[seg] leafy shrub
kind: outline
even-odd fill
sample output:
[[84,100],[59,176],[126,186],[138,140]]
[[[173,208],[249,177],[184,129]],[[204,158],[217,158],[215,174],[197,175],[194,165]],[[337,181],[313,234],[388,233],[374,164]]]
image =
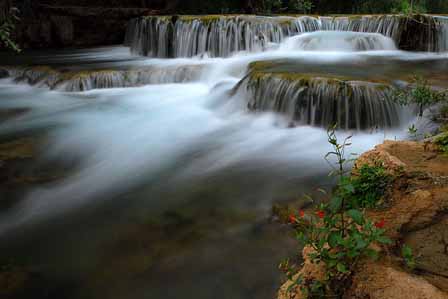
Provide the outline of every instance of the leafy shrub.
[[378,162],[372,166],[365,164],[358,171],[358,175],[351,178],[351,183],[353,187],[353,191],[351,195],[347,194],[349,198],[348,205],[351,208],[375,208],[381,201],[385,195],[388,187],[389,187],[392,180],[392,176],[386,172],[386,170],[381,162]]
[[415,76],[413,80],[413,84],[405,88],[401,89],[397,89],[392,96],[397,102],[403,105],[416,104],[419,108],[419,116],[422,117],[423,115],[424,109],[432,105],[448,100],[448,93],[446,90],[442,91],[437,91],[432,89],[427,80],[426,80],[419,76]]
[[15,22],[19,20],[18,16],[18,10],[15,8],[11,8],[10,12],[5,16],[4,20],[0,20],[0,47],[3,47],[11,49],[17,52],[20,52],[20,48],[18,46],[14,41],[12,37],[12,33],[14,32],[15,28]]
[[441,151],[448,154],[448,132],[446,132],[444,133],[443,134],[436,138],[435,142],[439,147]]

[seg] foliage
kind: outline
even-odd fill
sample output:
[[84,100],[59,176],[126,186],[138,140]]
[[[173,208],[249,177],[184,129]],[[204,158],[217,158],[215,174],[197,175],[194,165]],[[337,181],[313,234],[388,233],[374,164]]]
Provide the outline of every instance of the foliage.
[[415,269],[416,263],[413,253],[412,248],[405,244],[402,248],[401,250],[401,254],[404,262],[406,266],[407,267],[411,270]]
[[435,139],[435,142],[439,147],[441,151],[448,154],[448,133],[446,132],[444,133],[443,133]]
[[410,15],[426,13],[426,10],[425,3],[421,1],[409,0],[402,0],[398,2],[396,7],[392,10],[393,12],[400,13],[406,15]]
[[18,11],[16,8],[12,8],[0,25],[0,46],[4,47],[8,49],[11,49],[17,52],[20,52],[20,48],[18,46],[14,41],[12,37],[12,33],[14,32],[15,28],[15,24],[19,19],[17,15],[18,15]]
[[[300,210],[298,215],[290,215],[290,221],[295,229],[297,239],[306,246],[310,247],[313,251],[309,257],[314,264],[324,264],[326,274],[322,281],[307,281],[304,277],[298,276],[294,281],[309,298],[340,297],[360,259],[366,257],[377,258],[379,253],[371,245],[375,243],[386,245],[392,242],[384,234],[385,221],[373,222],[365,216],[365,212],[357,207],[373,206],[375,201],[382,192],[374,191],[374,195],[369,195],[376,186],[375,177],[385,177],[384,169],[380,166],[366,166],[361,168],[361,177],[355,181],[346,176],[345,165],[351,161],[345,157],[346,147],[351,145],[350,141],[351,137],[346,138],[343,142],[339,143],[335,132],[336,126],[328,130],[328,140],[334,150],[326,155],[327,160],[330,156],[336,157],[333,174],[339,178],[339,183],[332,197],[328,203],[319,205],[315,213],[306,213]],[[384,190],[385,186],[381,183],[380,189]],[[290,278],[292,272],[288,270]]]
[[402,105],[416,104],[419,108],[419,116],[422,117],[425,108],[438,103],[443,102],[448,100],[448,91],[444,90],[440,91],[433,90],[429,84],[428,81],[419,76],[415,76],[412,84],[405,88],[395,90],[392,98]]
[[412,124],[408,129],[408,133],[412,139],[416,140],[418,137],[418,130],[416,126],[414,125],[416,124]]
[[297,11],[301,13],[307,14],[308,13],[312,10],[313,6],[313,5],[312,1],[308,0],[290,0],[289,2],[288,9]]
[[[262,13],[276,13],[282,8],[289,8],[289,0],[124,0],[45,0],[45,4],[63,6],[92,6],[99,7],[103,6],[122,7],[145,7],[158,10],[170,8],[178,14],[186,13],[195,14],[202,13],[206,14],[217,13],[235,13],[248,12],[247,7],[253,7],[253,12]],[[403,11],[404,2],[408,3],[408,7],[410,2],[405,0],[346,0],[342,1],[330,0],[310,0],[313,6],[311,13],[316,14],[354,14],[392,13]],[[413,7],[422,7],[431,13],[448,13],[448,1],[444,0],[414,0]],[[297,10],[291,9],[290,13]]]
[[351,208],[376,208],[385,195],[389,186],[393,179],[391,175],[387,173],[382,163],[379,161],[374,165],[364,165],[358,170],[358,174],[350,178],[350,181],[353,187],[354,192],[343,194],[348,197],[347,205]]

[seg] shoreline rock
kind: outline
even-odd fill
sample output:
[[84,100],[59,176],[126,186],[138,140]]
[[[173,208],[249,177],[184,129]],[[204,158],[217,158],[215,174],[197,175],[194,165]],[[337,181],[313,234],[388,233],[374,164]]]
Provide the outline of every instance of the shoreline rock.
[[[438,152],[434,145],[428,143],[387,141],[359,157],[353,172],[362,165],[382,162],[385,168],[396,177],[388,199],[388,206],[382,209],[368,211],[368,217],[374,221],[384,219],[386,223],[386,233],[395,243],[383,253],[382,257],[377,261],[363,261],[354,273],[351,286],[343,297],[347,299],[359,299],[363,298],[378,299],[444,299],[448,298],[448,236],[447,232],[448,222],[448,156]],[[412,247],[416,260],[416,268],[412,272],[405,268],[399,255],[399,247],[404,243]],[[292,282],[288,281],[280,288],[277,299],[299,299],[304,298],[296,286],[292,291],[287,291]],[[305,261],[301,273],[313,278],[321,266],[311,264],[305,250],[303,256]]]

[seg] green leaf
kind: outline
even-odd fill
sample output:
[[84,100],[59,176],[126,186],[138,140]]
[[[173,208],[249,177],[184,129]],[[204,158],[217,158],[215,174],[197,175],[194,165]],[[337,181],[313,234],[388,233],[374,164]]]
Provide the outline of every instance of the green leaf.
[[413,255],[412,248],[407,245],[403,245],[402,250],[402,254],[404,257],[408,257]]
[[358,238],[356,245],[356,249],[362,249],[368,246],[368,241],[367,243],[364,239],[360,238],[359,240]]
[[379,253],[375,250],[368,248],[365,252],[366,256],[367,256],[375,260],[377,260],[379,257]]
[[340,210],[341,209],[343,200],[342,197],[336,196],[334,196],[331,200],[329,204],[329,207],[332,212],[336,212]]
[[353,184],[349,184],[351,183],[348,184],[344,184],[343,186],[344,190],[348,192],[349,193],[354,193],[355,191],[355,186],[354,188]]
[[342,273],[346,273],[348,272],[346,266],[344,264],[340,263],[338,263],[336,267],[338,271]]
[[341,238],[340,233],[336,232],[333,232],[329,235],[328,240],[328,244],[329,244],[331,248],[333,248],[337,247]]
[[347,212],[347,215],[354,220],[356,224],[361,225],[364,223],[364,217],[363,213],[358,210],[352,209]]
[[376,239],[379,243],[389,245],[393,243],[392,240],[385,236],[380,236]]

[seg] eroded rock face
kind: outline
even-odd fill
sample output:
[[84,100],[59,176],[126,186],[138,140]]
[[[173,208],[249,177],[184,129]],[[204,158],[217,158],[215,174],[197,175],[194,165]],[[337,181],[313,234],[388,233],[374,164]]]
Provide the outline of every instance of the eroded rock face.
[[[374,149],[362,155],[358,160],[353,171],[356,176],[356,169],[364,164],[373,164],[382,163],[390,173],[397,177],[391,189],[387,207],[381,210],[368,211],[368,217],[374,221],[384,219],[386,224],[386,234],[397,243],[396,247],[389,249],[378,262],[366,261],[360,265],[354,274],[352,286],[346,293],[344,298],[368,299],[448,299],[448,156],[438,153],[436,148],[431,144],[412,142],[399,142],[387,141]],[[393,252],[400,252],[400,243],[405,243],[412,248],[416,261],[416,271],[412,273],[405,269],[399,255]],[[287,282],[279,291],[278,299],[299,299],[304,297],[294,287],[291,293],[286,291],[291,282]],[[304,268],[317,265],[309,265],[305,262]]]
[[417,269],[423,272],[426,279],[443,291],[448,292],[448,216],[446,215],[440,219],[435,219],[436,223],[423,229],[407,234],[404,240],[404,242],[413,248],[415,256],[417,257]]
[[366,298],[373,299],[444,299],[448,298],[448,294],[439,289],[420,276],[410,274],[394,268],[390,266],[383,265],[376,263],[370,263],[363,266],[361,271],[356,274],[353,280],[352,289],[346,294],[345,298],[356,299],[362,299]]

